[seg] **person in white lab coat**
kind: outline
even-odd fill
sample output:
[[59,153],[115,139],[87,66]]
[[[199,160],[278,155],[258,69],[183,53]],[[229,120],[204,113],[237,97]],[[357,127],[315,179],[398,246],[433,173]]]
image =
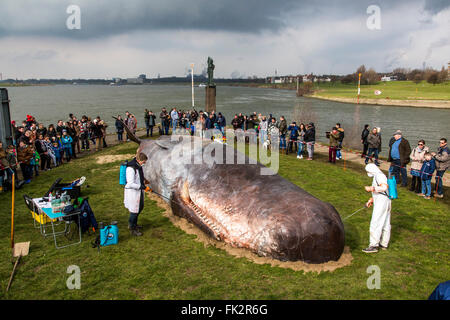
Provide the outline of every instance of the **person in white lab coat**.
[[387,249],[390,237],[391,226],[390,223],[391,201],[387,193],[388,189],[387,178],[383,172],[374,164],[367,164],[365,168],[368,176],[373,177],[372,186],[365,186],[365,190],[372,193],[372,196],[366,204],[367,207],[373,206],[372,218],[370,224],[370,243],[368,248],[361,250],[366,253],[374,253],[378,252],[379,248],[383,249]]
[[138,215],[142,212],[144,205],[144,191],[147,190],[146,184],[149,182],[144,177],[142,166],[147,162],[147,156],[143,153],[139,153],[136,158],[129,162],[126,171],[126,183],[124,193],[124,206],[130,211],[129,222],[129,227],[130,231],[133,236],[142,236],[142,232],[138,230],[142,227],[137,225]]

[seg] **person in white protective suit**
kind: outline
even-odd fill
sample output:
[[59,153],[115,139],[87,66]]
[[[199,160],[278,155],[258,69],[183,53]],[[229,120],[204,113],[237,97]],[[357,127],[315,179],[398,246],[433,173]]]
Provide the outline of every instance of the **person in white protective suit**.
[[365,190],[372,193],[372,196],[365,205],[368,207],[373,206],[372,218],[370,224],[370,243],[368,248],[361,250],[366,253],[374,253],[378,252],[379,248],[383,249],[387,249],[390,237],[391,226],[390,224],[391,200],[388,196],[387,192],[388,190],[387,178],[383,172],[374,164],[367,164],[365,168],[368,176],[373,177],[372,186],[365,186]]
[[150,189],[145,185],[149,183],[145,178],[142,167],[148,159],[144,153],[139,153],[135,158],[128,163],[126,170],[126,184],[124,190],[124,206],[130,211],[129,222],[129,228],[132,236],[141,236],[143,235],[141,231],[142,227],[137,224],[139,214],[142,212],[144,205],[144,192]]

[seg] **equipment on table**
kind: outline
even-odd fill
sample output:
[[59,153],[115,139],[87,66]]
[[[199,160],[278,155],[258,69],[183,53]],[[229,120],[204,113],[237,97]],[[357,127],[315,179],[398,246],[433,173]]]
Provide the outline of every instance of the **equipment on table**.
[[55,196],[63,194],[65,191],[67,195],[68,195],[73,199],[77,198],[80,196],[81,192],[81,185],[85,182],[86,178],[85,177],[81,177],[69,183],[61,183],[62,178],[58,178],[52,185],[45,195],[44,194],[44,198],[48,197],[51,193],[55,195]]
[[[40,212],[35,206],[32,198],[25,194],[26,195],[23,195],[26,205],[30,211],[34,220],[35,225],[36,229],[41,227],[36,227],[36,222],[42,225],[52,222],[50,218],[46,215],[45,214]],[[53,219],[53,223],[57,221],[57,219]]]

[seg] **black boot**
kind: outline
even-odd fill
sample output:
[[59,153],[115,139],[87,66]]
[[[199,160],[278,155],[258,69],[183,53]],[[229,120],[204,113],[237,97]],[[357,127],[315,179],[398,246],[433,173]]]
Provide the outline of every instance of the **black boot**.
[[415,193],[420,193],[422,192],[421,189],[422,191],[421,179],[420,181],[419,177],[417,177],[417,181],[416,186]]
[[411,185],[409,189],[411,191],[415,191],[416,189],[416,181],[417,177],[413,176],[411,181]]
[[142,236],[143,234],[139,231],[137,227],[136,227],[132,229],[130,229],[130,232],[133,237],[134,236]]

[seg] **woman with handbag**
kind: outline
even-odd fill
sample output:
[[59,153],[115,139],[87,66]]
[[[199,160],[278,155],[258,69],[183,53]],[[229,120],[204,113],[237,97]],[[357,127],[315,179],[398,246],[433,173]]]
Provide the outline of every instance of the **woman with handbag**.
[[429,148],[425,144],[425,140],[419,140],[417,146],[412,151],[410,155],[411,162],[411,166],[410,173],[412,177],[412,183],[411,181],[410,191],[414,191],[416,193],[421,193],[422,187],[421,189],[421,184],[420,171],[422,167],[424,160],[425,152],[429,152]]

